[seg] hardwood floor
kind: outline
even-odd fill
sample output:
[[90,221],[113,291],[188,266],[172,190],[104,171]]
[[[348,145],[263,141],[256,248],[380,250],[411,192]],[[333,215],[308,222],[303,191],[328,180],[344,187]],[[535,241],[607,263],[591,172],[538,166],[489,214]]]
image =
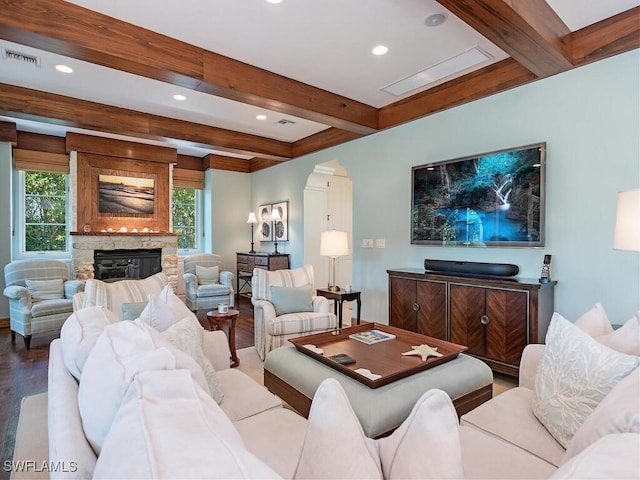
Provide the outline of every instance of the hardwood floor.
[[[9,479],[9,473],[4,470],[5,461],[12,460],[21,399],[25,396],[41,393],[47,391],[48,360],[49,345],[52,340],[59,337],[59,334],[48,334],[34,335],[31,342],[31,349],[26,351],[22,337],[17,336],[15,344],[11,344],[10,330],[3,327],[0,331],[0,448],[1,455],[0,474],[0,480]],[[241,298],[239,304],[235,306],[240,312],[236,326],[236,348],[240,349],[254,345],[253,330],[253,309],[249,299]],[[201,321],[206,320],[206,311],[198,311],[198,317]]]

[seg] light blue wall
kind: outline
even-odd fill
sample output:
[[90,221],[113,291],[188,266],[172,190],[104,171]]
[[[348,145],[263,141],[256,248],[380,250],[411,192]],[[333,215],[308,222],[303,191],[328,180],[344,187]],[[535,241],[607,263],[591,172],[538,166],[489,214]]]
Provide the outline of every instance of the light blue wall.
[[[2,268],[11,261],[11,236],[12,232],[11,223],[11,189],[12,167],[11,144],[6,142],[0,142],[0,206],[0,241],[0,264]],[[7,298],[3,295],[0,299],[0,318],[9,318],[9,303]],[[0,281],[0,289],[4,290],[5,286],[3,271]]]
[[205,175],[205,252],[222,255],[225,269],[235,272],[236,264],[236,252],[250,251],[251,233],[250,225],[246,224],[248,213],[251,209],[250,202],[251,194],[250,189],[251,179],[250,175],[234,172],[209,169]]
[[[522,277],[538,279],[544,253],[552,254],[551,275],[557,282],[555,309],[573,321],[596,302],[602,302],[613,323],[622,323],[640,308],[640,269],[638,253],[612,250],[617,192],[640,187],[640,94],[639,51],[636,50],[388,130],[252,174],[251,188],[252,206],[289,199],[291,240],[280,249],[292,254],[292,266],[299,266],[303,260],[303,192],[307,178],[316,164],[335,159],[346,168],[353,183],[354,225],[353,285],[363,292],[363,319],[387,323],[387,269],[397,267],[422,267],[425,258],[512,263],[519,265]],[[410,242],[411,166],[529,144],[547,141],[546,245],[543,249],[438,247],[412,246]],[[386,238],[386,249],[361,249],[362,238]]]

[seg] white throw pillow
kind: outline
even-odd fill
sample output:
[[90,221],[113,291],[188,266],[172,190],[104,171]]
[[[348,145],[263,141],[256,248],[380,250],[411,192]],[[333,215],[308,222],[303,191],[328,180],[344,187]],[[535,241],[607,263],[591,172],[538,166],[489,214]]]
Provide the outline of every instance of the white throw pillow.
[[607,334],[595,337],[597,341],[617,351],[633,355],[640,355],[640,310],[632,318],[625,322],[623,326]]
[[[148,299],[148,303],[140,314],[139,319],[152,327],[157,331],[162,332],[186,316],[195,316],[183,303],[184,308],[177,306],[173,302],[169,303],[163,299],[160,295],[154,294],[149,294]],[[182,302],[178,299],[181,304]]]
[[119,320],[118,316],[104,307],[95,306],[85,308],[78,310],[68,317],[61,329],[60,335],[61,349],[65,366],[74,377],[79,380],[86,361],[98,338],[106,326],[118,322]]
[[617,433],[640,433],[640,368],[636,368],[633,372],[623,379],[609,392],[595,409],[586,419],[573,438],[562,460],[563,464],[599,439],[607,435]]
[[95,452],[99,455],[105,438],[128,387],[139,372],[150,370],[163,370],[188,369],[196,382],[209,394],[208,387],[201,368],[189,356],[175,348],[156,331],[154,336],[151,327],[141,322],[133,321],[123,321],[106,326],[90,353],[82,372],[78,395],[78,404],[85,435]]
[[640,463],[637,458],[640,450],[640,435],[632,433],[622,433],[609,435],[598,440],[568,462],[562,465],[550,478],[555,480],[562,479],[578,479],[582,480],[597,479],[640,479]]
[[60,299],[64,298],[64,283],[62,279],[46,280],[29,280],[25,280],[26,286],[34,302],[53,299]]
[[308,427],[295,477],[309,479],[342,478],[369,478],[404,479],[413,478],[428,479],[463,478],[462,456],[458,428],[458,418],[450,399],[445,392],[435,389],[427,391],[417,402],[408,418],[389,437],[373,440],[366,437],[342,387],[335,379],[327,379],[320,384],[314,397],[309,415]]
[[620,353],[600,344],[589,335],[557,313],[554,313],[545,340],[546,346],[544,354],[537,371],[532,408],[534,414],[557,441],[566,449],[577,431],[589,415],[612,388],[638,366],[640,358]]
[[198,279],[198,282],[200,285],[215,284],[219,283],[219,266],[207,267],[196,265],[196,275]]
[[199,323],[195,316],[191,315],[184,318],[160,334],[172,343],[171,344],[193,358],[202,369],[212,397],[218,404],[222,401],[223,397],[215,370],[210,361],[204,354],[202,347],[204,334],[204,329]]
[[597,337],[611,333],[613,329],[604,309],[600,303],[596,303],[592,308],[575,321],[575,325],[587,333],[592,337]]
[[231,422],[217,405],[201,390],[188,373],[182,370],[145,372],[138,374],[128,391],[117,414],[96,465],[93,478],[203,478],[218,479],[241,478],[278,478],[278,474],[246,450],[239,434]]

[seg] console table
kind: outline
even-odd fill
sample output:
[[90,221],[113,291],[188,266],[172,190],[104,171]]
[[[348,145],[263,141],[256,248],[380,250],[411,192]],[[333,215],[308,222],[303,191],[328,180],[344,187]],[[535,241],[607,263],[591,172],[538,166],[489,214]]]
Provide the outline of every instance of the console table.
[[495,371],[517,377],[520,360],[524,347],[530,343],[544,343],[546,332],[554,310],[554,293],[555,281],[544,284],[532,279],[427,273],[423,270],[407,268],[387,271],[389,278],[389,324],[394,326],[467,346],[469,350],[465,353],[473,355],[483,360]]
[[[271,271],[290,268],[290,255],[281,253],[277,254],[273,254],[265,252],[257,252],[251,253],[237,252],[237,293],[241,296],[241,289],[248,285],[250,289],[254,268],[259,268]],[[243,296],[250,297],[251,293],[247,292],[242,294]],[[241,287],[240,281],[243,282]]]

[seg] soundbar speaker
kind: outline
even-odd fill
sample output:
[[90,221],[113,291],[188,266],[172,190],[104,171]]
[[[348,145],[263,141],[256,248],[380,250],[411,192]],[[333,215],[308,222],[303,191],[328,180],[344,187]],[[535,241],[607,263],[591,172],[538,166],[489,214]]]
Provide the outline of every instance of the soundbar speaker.
[[472,262],[425,259],[424,264],[425,270],[434,272],[466,274],[485,275],[510,277],[519,274],[519,266],[512,264]]

